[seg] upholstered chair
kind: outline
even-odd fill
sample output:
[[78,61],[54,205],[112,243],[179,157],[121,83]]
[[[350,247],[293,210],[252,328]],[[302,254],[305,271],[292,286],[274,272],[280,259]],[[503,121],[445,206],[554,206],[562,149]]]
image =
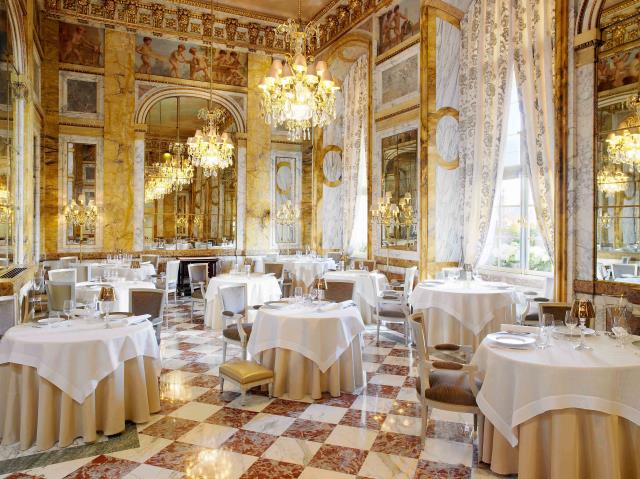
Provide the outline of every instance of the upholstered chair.
[[57,269],[53,270],[53,269],[48,272],[48,277],[50,281],[59,282],[70,282],[77,283],[77,270],[71,266],[71,268]]
[[[246,285],[242,284],[238,284],[219,285],[218,293],[221,299],[223,308],[222,314],[225,324],[222,335],[223,343],[223,364],[226,360],[227,343],[238,345],[242,350],[242,360],[246,359],[247,355],[246,348],[252,329],[252,324],[247,324],[246,319],[248,307],[247,302],[247,294]],[[233,321],[231,325],[227,325],[227,321]],[[260,308],[257,305],[255,309]]]
[[190,318],[193,319],[193,309],[195,301],[202,301],[206,309],[206,288],[208,284],[208,263],[193,263],[188,265],[188,271],[190,280],[191,300],[191,305]]
[[166,292],[161,289],[140,289],[134,288],[129,290],[129,305],[132,314],[137,315],[150,314],[149,320],[152,324],[154,328],[157,342],[160,344],[161,336],[161,330],[163,319],[163,313],[166,300]]
[[353,300],[355,284],[351,281],[340,281],[326,280],[325,299],[329,301],[342,302],[342,301]]
[[64,300],[73,300],[75,303],[76,296],[75,285],[75,281],[58,281],[50,280],[46,282],[46,286],[48,302],[48,312],[62,312],[64,308]]

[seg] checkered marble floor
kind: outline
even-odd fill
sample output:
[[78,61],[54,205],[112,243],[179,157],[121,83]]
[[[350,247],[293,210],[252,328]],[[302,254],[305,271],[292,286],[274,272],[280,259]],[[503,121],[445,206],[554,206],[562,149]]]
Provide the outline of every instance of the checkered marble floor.
[[[246,405],[241,407],[239,395],[230,384],[221,395],[217,374],[222,358],[222,343],[218,334],[205,329],[201,310],[189,321],[189,305],[178,303],[169,307],[166,315],[169,327],[164,329],[162,344],[163,369],[161,378],[162,410],[148,423],[138,425],[140,447],[109,454],[80,459],[7,475],[3,478],[79,478],[176,479],[185,477],[218,479],[253,478],[329,479],[446,478],[450,479],[495,477],[486,467],[477,463],[477,446],[472,439],[473,416],[437,410],[431,412],[425,448],[420,447],[420,408],[415,390],[414,354],[394,331],[386,330],[380,343],[376,345],[374,328],[366,330],[363,359],[368,383],[360,394],[343,394],[340,398],[324,397],[320,400],[295,401],[258,394],[248,396]],[[229,347],[228,357],[239,356],[240,349]]]

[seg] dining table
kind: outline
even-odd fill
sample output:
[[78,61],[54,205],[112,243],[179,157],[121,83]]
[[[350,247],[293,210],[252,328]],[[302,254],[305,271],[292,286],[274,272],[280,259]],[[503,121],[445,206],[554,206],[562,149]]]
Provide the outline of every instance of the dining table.
[[[354,300],[358,306],[365,324],[370,324],[372,321],[372,310],[376,307],[377,297],[376,291],[383,291],[388,288],[389,283],[387,277],[383,274],[377,271],[371,272],[364,270],[346,270],[344,271],[328,271],[324,276],[325,281],[345,281],[354,283]],[[374,287],[374,282],[378,286]]]
[[539,349],[534,346],[518,348],[505,348],[488,336],[482,341],[471,362],[482,375],[482,384],[476,400],[485,418],[481,461],[490,464],[491,470],[499,474],[518,474],[519,479],[538,478],[561,479],[582,478],[601,478],[620,479],[640,477],[640,395],[637,388],[640,383],[640,348],[630,344],[622,347],[605,332],[597,332],[585,339],[592,350],[574,350],[575,342],[563,333],[554,333],[549,348]]
[[311,287],[315,279],[322,278],[327,271],[335,269],[336,265],[334,260],[330,258],[316,257],[301,255],[299,256],[280,256],[276,259],[272,261],[265,260],[265,262],[271,262],[283,264],[285,270],[292,274],[296,282],[301,282],[307,288]]
[[96,281],[81,282],[76,284],[76,302],[82,304],[90,303],[94,299],[99,297],[100,291],[103,286],[110,286],[114,288],[115,300],[111,311],[126,312],[130,311],[130,303],[129,298],[131,289],[156,289],[155,284],[149,281],[133,281],[121,279],[104,282]]
[[160,354],[153,328],[146,315],[112,321],[108,330],[102,320],[87,318],[70,320],[52,324],[26,323],[10,328],[0,340],[0,436],[2,445],[18,444],[21,451],[35,446],[43,451],[54,446],[65,447],[73,443],[75,438],[82,437],[85,442],[95,442],[99,431],[108,436],[122,432],[126,422],[143,423],[149,421],[152,414],[160,410],[160,402],[158,380],[160,373]]
[[103,276],[107,273],[119,278],[132,281],[137,280],[141,281],[146,280],[156,275],[155,267],[149,262],[141,262],[139,268],[132,268],[130,262],[83,262],[82,264],[90,265],[91,269],[92,278],[96,278],[96,274]]
[[229,273],[219,275],[210,279],[207,288],[205,296],[206,301],[205,316],[205,326],[217,330],[221,330],[226,326],[222,315],[223,307],[221,298],[219,294],[221,288],[227,286],[246,285],[247,303],[248,306],[262,305],[266,302],[280,299],[282,295],[281,289],[277,279],[273,274],[252,273],[248,274],[241,272],[239,273]]
[[354,302],[336,303],[313,303],[282,301],[277,304],[267,304],[257,311],[247,348],[248,352],[262,365],[274,371],[273,396],[280,397],[286,395],[291,399],[302,399],[306,397],[320,399],[324,391],[336,398],[344,392],[353,393],[364,385],[362,358],[362,333],[366,327]]
[[514,287],[505,284],[476,280],[471,281],[453,280],[442,281],[432,280],[419,283],[409,296],[409,303],[415,311],[424,311],[428,327],[428,345],[447,343],[470,345],[476,349],[484,337],[491,332],[499,331],[501,323],[514,323],[516,315],[515,306],[524,300]]

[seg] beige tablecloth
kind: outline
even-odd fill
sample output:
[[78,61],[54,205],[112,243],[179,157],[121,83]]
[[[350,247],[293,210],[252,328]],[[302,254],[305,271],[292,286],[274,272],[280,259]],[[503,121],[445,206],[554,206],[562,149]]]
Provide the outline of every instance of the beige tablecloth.
[[50,382],[38,376],[34,367],[10,363],[0,365],[0,432],[3,446],[19,442],[21,449],[28,449],[34,445],[43,450],[51,448],[58,441],[60,447],[67,447],[76,437],[82,437],[87,442],[96,441],[98,430],[109,436],[123,431],[127,420],[140,424],[149,421],[151,414],[160,410],[157,368],[152,357],[139,356],[121,363],[118,368],[99,382],[95,390],[82,403],[78,403]]
[[530,419],[519,426],[519,444],[513,448],[489,421],[485,419],[482,462],[490,464],[491,470],[498,474],[518,474],[519,479],[623,479],[640,477],[640,426],[620,417],[600,412],[581,409],[571,408],[549,411]]

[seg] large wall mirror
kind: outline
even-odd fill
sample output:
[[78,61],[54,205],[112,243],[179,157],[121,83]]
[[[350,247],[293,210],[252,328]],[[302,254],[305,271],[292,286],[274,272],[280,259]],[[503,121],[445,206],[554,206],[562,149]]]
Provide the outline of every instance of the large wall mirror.
[[6,1],[0,0],[0,268],[5,267],[12,263],[14,255],[15,195],[16,156],[15,141],[16,110],[15,105],[16,96],[14,87],[17,83],[17,71],[15,67],[11,27],[8,16]]
[[[184,144],[204,123],[198,116],[198,110],[210,108],[225,112],[220,128],[233,138],[237,127],[224,107],[214,102],[211,106],[206,99],[178,96],[163,99],[152,107],[147,117],[147,133],[145,139],[145,199],[144,222],[145,249],[198,249],[233,246],[236,240],[237,174],[235,151],[232,166],[218,171],[217,175],[206,176],[202,168],[192,166],[186,151],[180,153],[172,144],[177,143]],[[171,161],[180,169],[190,169],[190,180],[159,196],[150,194],[152,183],[158,179],[158,166]]]
[[[382,196],[390,198],[391,203],[400,207],[400,214],[401,220],[405,211],[402,207],[403,202],[406,209],[411,209],[411,217],[415,218],[413,210],[417,196],[418,163],[417,148],[418,129],[406,131],[382,138],[381,152],[382,156]],[[404,224],[399,221],[394,224],[382,227],[382,245],[391,249],[410,251],[417,251],[417,226],[415,221]]]

